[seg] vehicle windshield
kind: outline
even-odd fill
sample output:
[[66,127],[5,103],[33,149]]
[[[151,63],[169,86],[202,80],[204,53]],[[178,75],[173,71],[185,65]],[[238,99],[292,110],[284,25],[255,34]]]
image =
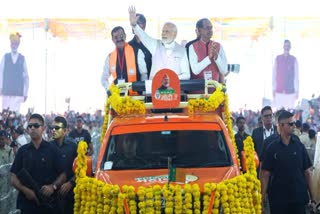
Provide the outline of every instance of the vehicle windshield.
[[216,167],[228,166],[233,165],[230,156],[230,152],[227,145],[222,131],[209,131],[187,130],[171,131],[156,131],[130,134],[114,135],[110,137],[104,159],[104,164],[102,164],[102,169],[107,170],[141,169],[161,169],[168,168],[168,160],[170,159],[173,166],[184,168],[193,168]]

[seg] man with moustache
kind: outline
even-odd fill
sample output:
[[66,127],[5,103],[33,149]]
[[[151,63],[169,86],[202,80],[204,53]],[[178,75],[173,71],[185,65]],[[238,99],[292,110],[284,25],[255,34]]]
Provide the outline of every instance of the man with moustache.
[[103,72],[101,78],[101,82],[106,91],[108,91],[110,85],[115,84],[128,82],[143,81],[147,79],[147,70],[143,52],[139,49],[137,56],[137,61],[138,65],[136,65],[136,58],[133,47],[126,42],[126,35],[124,29],[120,25],[116,27],[111,30],[112,40],[116,46],[115,50],[108,55],[105,61]]
[[72,169],[73,163],[77,155],[77,146],[73,139],[67,137],[67,122],[65,118],[61,116],[55,117],[51,127],[53,140],[51,143],[55,145],[60,150],[61,154],[61,159],[65,167],[66,177],[66,182],[62,184],[62,185],[58,192],[60,196],[58,201],[61,212],[65,214],[73,214],[74,195],[73,190],[75,186],[75,177],[74,173]]
[[18,52],[18,48],[20,44],[20,39],[21,35],[18,33],[10,34],[10,41],[11,53],[6,53],[2,59],[0,66],[0,94],[2,97],[2,109],[8,109],[8,108],[12,111],[19,112],[20,110],[21,103],[25,102],[28,96],[29,82],[28,70],[24,56]]
[[196,27],[200,37],[200,39],[196,41],[189,46],[189,56],[190,64],[192,72],[191,75],[191,79],[198,79],[215,80],[221,83],[225,83],[224,78],[228,71],[227,67],[228,65],[224,50],[221,44],[212,40],[211,40],[213,33],[213,27],[211,22],[208,18],[204,18],[197,21]]
[[279,134],[268,147],[264,156],[261,169],[261,179],[262,197],[263,201],[269,200],[271,214],[305,214],[308,201],[310,202],[314,200],[311,189],[312,164],[305,147],[297,137],[293,134],[295,126],[294,114],[284,110],[278,117],[278,126]]
[[285,108],[286,109],[293,109],[295,106],[295,102],[299,96],[299,72],[298,63],[296,57],[290,54],[291,44],[290,40],[285,40],[283,47],[284,53],[277,56],[274,63],[272,76],[274,104],[277,109]]
[[[42,203],[39,197],[48,199],[53,196],[54,193],[58,191],[66,179],[66,174],[65,174],[60,152],[56,146],[44,140],[42,137],[46,129],[43,117],[39,114],[32,114],[29,119],[28,124],[28,131],[31,138],[31,142],[20,147],[15,157],[11,170],[11,185],[15,187],[19,192],[17,200],[17,209],[20,209],[22,214],[33,214],[56,213],[57,204],[55,199],[50,205]],[[29,174],[38,187],[40,188],[39,193],[37,193],[32,184],[27,182],[27,178],[26,174]]]
[[177,29],[176,25],[170,22],[165,23],[162,29],[162,40],[152,38],[143,31],[137,23],[138,18],[136,14],[136,10],[135,7],[131,6],[128,11],[129,11],[129,20],[134,32],[148,49],[152,55],[152,65],[149,79],[153,79],[153,78],[158,71],[165,68],[173,70],[178,76],[179,80],[186,80],[190,79],[190,72],[189,63],[186,51],[184,47],[180,45],[175,41],[177,34]]

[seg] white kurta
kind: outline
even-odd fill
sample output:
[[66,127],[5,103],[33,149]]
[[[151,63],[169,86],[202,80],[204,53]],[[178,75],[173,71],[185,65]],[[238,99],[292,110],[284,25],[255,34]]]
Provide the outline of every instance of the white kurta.
[[[209,56],[205,57],[203,60],[199,61],[198,58],[198,57],[194,49],[193,45],[190,45],[189,48],[189,59],[192,72],[196,75],[197,75],[204,69],[209,65],[211,64],[211,59],[210,61]],[[224,75],[228,73],[228,65],[227,58],[226,58],[224,50],[221,44],[220,43],[220,48],[217,59],[215,61],[220,73]]]
[[[24,96],[2,96],[2,109],[8,109],[8,108],[12,111],[19,112],[20,110],[21,103],[25,102],[24,101],[24,97],[26,97],[28,96],[29,84],[29,80],[28,71],[26,63],[26,60],[24,60],[23,69],[24,69],[23,74],[24,84],[24,88],[23,92]],[[2,95],[3,82],[3,78],[5,61],[5,56],[3,56],[3,57],[0,64],[0,94]],[[15,64],[17,61],[19,55],[18,51],[17,53],[11,53],[12,61]]]
[[161,40],[156,39],[152,38],[144,31],[137,25],[133,28],[135,35],[138,36],[141,41],[150,52],[152,55],[152,65],[149,79],[152,79],[156,73],[160,70],[165,68],[173,70],[178,76],[179,80],[186,80],[190,79],[190,72],[189,63],[186,51],[184,47],[175,42],[168,44],[163,44]]

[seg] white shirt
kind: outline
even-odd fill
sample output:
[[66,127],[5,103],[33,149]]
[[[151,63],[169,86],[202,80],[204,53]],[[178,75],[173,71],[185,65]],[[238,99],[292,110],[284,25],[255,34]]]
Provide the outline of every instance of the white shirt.
[[[163,44],[161,40],[150,37],[146,32],[141,29],[139,25],[133,26],[134,34],[138,36],[141,41],[150,52],[152,55],[152,65],[150,75],[151,80],[155,74],[160,70],[164,68],[170,69],[177,73],[179,80],[186,80],[190,79],[190,72],[189,63],[186,51],[186,49],[177,43],[173,42],[169,44]],[[160,54],[163,48],[168,59],[168,60],[163,59],[159,58]],[[173,62],[179,60],[179,66],[174,66]],[[178,58],[179,55],[183,56]]]
[[[104,87],[106,91],[109,89],[110,84],[112,84],[114,80],[112,79],[112,75],[110,75],[110,68],[109,70],[110,62],[110,53],[106,58],[104,63],[103,72],[101,76],[101,83],[103,87]],[[140,80],[136,80],[139,81],[143,81],[147,79],[148,79],[147,74],[147,69],[146,64],[144,59],[145,57],[143,52],[139,49],[138,51],[137,58],[138,56],[137,60],[138,66],[137,66],[140,72],[140,76],[141,76]]]
[[[209,65],[211,64],[211,59],[210,61],[209,56],[205,57],[202,61],[199,62],[198,57],[194,49],[193,45],[190,45],[189,48],[189,59],[192,72],[196,75],[197,75],[205,68]],[[224,50],[221,44],[220,43],[220,48],[217,59],[216,58],[215,62],[217,65],[220,73],[224,75],[228,72],[228,65],[227,58],[226,58]]]
[[274,133],[274,127],[272,126],[269,130],[263,126],[263,134],[264,140],[268,137]]
[[16,140],[17,144],[18,144],[18,148],[19,148],[24,145],[28,143],[27,139],[23,133],[21,136],[20,134]]

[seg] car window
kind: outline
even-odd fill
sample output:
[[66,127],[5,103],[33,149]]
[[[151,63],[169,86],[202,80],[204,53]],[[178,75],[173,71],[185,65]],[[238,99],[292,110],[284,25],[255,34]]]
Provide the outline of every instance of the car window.
[[110,138],[104,160],[105,162],[112,163],[111,169],[117,170],[124,169],[153,169],[168,168],[168,158],[172,159],[172,163],[175,167],[190,168],[216,167],[225,166],[231,166],[231,162],[230,153],[228,148],[222,131],[218,131],[206,130],[202,131],[192,130],[174,130],[176,131],[167,130],[165,131],[158,131],[130,134],[115,135]]

